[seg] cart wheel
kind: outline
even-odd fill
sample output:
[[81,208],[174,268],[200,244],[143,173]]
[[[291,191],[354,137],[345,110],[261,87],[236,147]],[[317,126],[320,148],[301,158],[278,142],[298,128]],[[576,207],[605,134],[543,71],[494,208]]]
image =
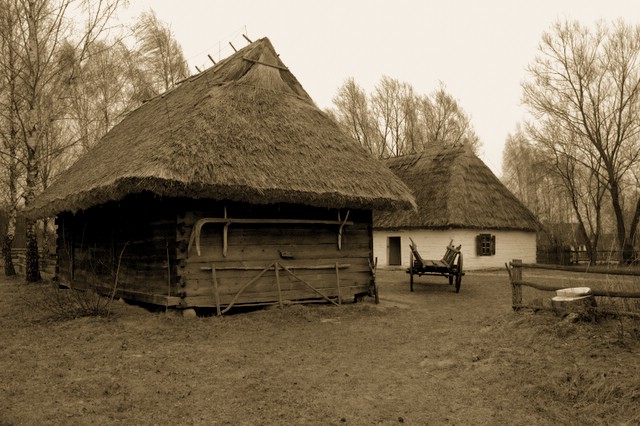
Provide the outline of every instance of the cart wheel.
[[455,287],[456,293],[458,293],[460,289],[463,272],[463,258],[462,253],[460,253],[458,258],[457,269],[457,273],[455,283]]

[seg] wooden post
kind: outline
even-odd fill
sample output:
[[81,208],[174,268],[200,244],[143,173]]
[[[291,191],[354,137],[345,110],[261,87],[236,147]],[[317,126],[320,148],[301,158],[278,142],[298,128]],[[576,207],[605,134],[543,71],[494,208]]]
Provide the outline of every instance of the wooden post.
[[280,266],[277,260],[274,264],[276,283],[277,287],[278,295],[279,306],[281,310],[284,309],[283,301],[282,298],[280,281],[279,274],[279,270]]
[[223,230],[223,257],[227,257],[228,241],[228,230],[231,223],[232,222],[228,222],[224,225]]
[[217,316],[221,316],[221,309],[219,297],[218,285],[216,273],[216,269],[214,264],[212,264],[211,268],[213,287],[214,285],[214,295],[216,307]]
[[340,304],[342,303],[341,292],[340,282],[339,269],[339,265],[337,261],[335,264],[336,281],[338,296],[338,304]]
[[512,310],[518,310],[522,305],[522,288],[520,282],[522,279],[522,259],[514,259],[511,263],[512,270],[511,274],[512,296]]

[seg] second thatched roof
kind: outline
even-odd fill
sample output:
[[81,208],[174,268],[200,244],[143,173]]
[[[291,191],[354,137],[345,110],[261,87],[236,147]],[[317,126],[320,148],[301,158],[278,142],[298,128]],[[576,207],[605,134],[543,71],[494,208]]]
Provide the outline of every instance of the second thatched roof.
[[374,219],[374,228],[385,229],[416,228],[441,229],[458,228],[536,231],[539,227],[539,223],[534,214],[521,203],[500,181],[483,162],[468,148],[461,146],[441,148],[433,146],[421,153],[394,158],[387,160],[388,167],[410,187],[414,194],[418,207],[417,211],[389,212],[376,212]]
[[324,207],[379,209],[411,208],[415,206],[413,197],[407,187],[380,162],[372,158],[316,106],[295,77],[282,62],[268,39],[264,38],[250,44],[215,66],[187,80],[174,89],[147,102],[128,116],[65,172],[26,209],[28,215],[35,217],[52,216],[63,211],[76,211],[145,191],[162,196],[180,196],[251,202],[255,204],[292,203]]

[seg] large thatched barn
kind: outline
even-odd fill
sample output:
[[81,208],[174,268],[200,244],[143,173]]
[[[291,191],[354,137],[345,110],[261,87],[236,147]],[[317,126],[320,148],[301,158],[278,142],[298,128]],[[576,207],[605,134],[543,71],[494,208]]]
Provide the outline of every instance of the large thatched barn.
[[105,291],[115,290],[122,297],[155,304],[182,307],[217,307],[220,312],[230,305],[276,303],[324,298],[337,302],[368,291],[372,274],[369,265],[372,258],[372,210],[414,206],[414,199],[405,185],[383,165],[373,160],[313,103],[308,94],[280,59],[267,38],[252,43],[215,66],[181,83],[178,87],[145,103],[116,126],[92,149],[57,179],[38,199],[28,213],[35,217],[57,217],[58,278],[64,283],[79,287],[98,285]]
[[504,267],[504,263],[516,258],[532,263],[536,261],[536,234],[539,224],[536,218],[500,181],[482,161],[469,149],[463,146],[446,148],[432,147],[421,153],[389,159],[387,163],[391,170],[409,186],[416,198],[418,209],[413,211],[390,212],[376,212],[374,219],[374,252],[382,266],[409,265],[410,251],[410,237],[414,240],[422,257],[426,259],[441,259],[448,244],[453,240],[455,245],[461,245],[465,269],[477,269],[493,267]]

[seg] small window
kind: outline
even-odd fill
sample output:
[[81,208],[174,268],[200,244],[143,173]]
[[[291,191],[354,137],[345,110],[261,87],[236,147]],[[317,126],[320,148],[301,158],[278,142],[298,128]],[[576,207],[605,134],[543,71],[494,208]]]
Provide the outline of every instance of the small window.
[[495,248],[496,242],[495,235],[487,234],[479,234],[476,239],[477,241],[477,254],[480,256],[490,256],[495,255]]

